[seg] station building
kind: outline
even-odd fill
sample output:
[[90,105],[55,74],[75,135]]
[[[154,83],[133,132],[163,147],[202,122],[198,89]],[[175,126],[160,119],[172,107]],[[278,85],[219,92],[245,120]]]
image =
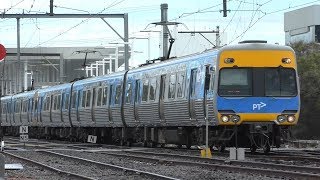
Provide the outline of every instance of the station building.
[[284,15],[284,22],[285,40],[285,44],[288,45],[292,43],[298,42],[301,41],[307,43],[313,42],[320,43],[320,5],[313,5],[311,6],[310,6],[295,10],[288,12],[287,11]]
[[32,89],[37,89],[73,81],[77,79],[97,76],[119,71],[119,67],[124,66],[124,46],[112,46],[108,47],[50,47],[28,48],[20,48],[20,60],[18,60],[17,52],[17,48],[7,48],[7,55],[4,61],[0,62],[0,89],[2,95],[10,95]]

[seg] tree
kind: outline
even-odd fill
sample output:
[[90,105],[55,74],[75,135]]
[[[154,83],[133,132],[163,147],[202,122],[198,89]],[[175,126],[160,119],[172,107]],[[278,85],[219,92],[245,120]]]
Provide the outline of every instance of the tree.
[[293,128],[293,132],[296,137],[301,138],[305,138],[309,139],[320,138],[320,45],[315,43],[305,44],[301,42],[296,43],[290,46],[295,50],[297,58],[300,87],[301,104],[301,108],[299,121],[297,126]]

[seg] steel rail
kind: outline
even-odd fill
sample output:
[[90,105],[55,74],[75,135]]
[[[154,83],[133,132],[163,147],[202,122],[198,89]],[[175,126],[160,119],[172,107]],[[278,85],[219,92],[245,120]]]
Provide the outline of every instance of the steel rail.
[[5,155],[8,155],[15,158],[20,159],[26,162],[34,164],[38,166],[40,166],[49,170],[54,171],[60,174],[65,174],[67,176],[81,179],[90,180],[95,180],[95,178],[93,178],[85,176],[78,174],[74,174],[76,173],[69,172],[55,168],[51,166],[46,165],[42,163],[34,161],[34,160],[29,159],[19,156],[15,155],[11,153],[5,152],[1,152]]
[[113,168],[118,170],[122,170],[139,174],[142,174],[150,177],[162,179],[173,180],[178,180],[178,178],[171,177],[158,174],[145,171],[129,168],[124,167],[111,164],[104,163],[92,160],[82,158],[68,155],[54,152],[46,150],[39,150],[36,152],[41,152],[63,157],[72,159],[94,164],[110,168]]
[[[284,165],[268,163],[253,162],[245,161],[227,161],[220,159],[214,159],[202,158],[194,156],[181,155],[177,155],[162,153],[142,152],[138,151],[123,151],[123,152],[140,154],[147,155],[175,157],[186,158],[194,160],[201,161],[201,163],[192,161],[185,161],[167,160],[142,156],[136,156],[124,154],[121,154],[106,152],[103,153],[105,154],[130,158],[149,160],[164,163],[171,163],[183,165],[202,166],[213,168],[220,168],[228,170],[235,170],[239,172],[255,172],[261,174],[270,175],[272,176],[277,175],[283,177],[287,177],[307,179],[320,179],[320,168],[316,167],[309,167],[288,165]],[[202,162],[211,162],[211,163],[204,163]],[[212,163],[218,163],[220,164],[210,164]],[[268,169],[261,169],[263,168],[270,168]],[[258,166],[260,168],[254,168]]]
[[227,163],[235,165],[248,166],[269,168],[277,169],[281,169],[293,171],[297,171],[311,173],[316,173],[320,174],[320,168],[318,167],[310,167],[293,165],[277,164],[272,163],[256,162],[244,161],[228,160],[228,161],[221,159],[212,158],[208,159],[209,158],[203,158],[195,156],[181,155],[176,154],[158,153],[149,152],[137,151],[123,151],[123,152],[140,154],[149,155],[160,155],[165,156],[176,157],[192,159],[201,161],[205,162],[209,161],[213,163]]

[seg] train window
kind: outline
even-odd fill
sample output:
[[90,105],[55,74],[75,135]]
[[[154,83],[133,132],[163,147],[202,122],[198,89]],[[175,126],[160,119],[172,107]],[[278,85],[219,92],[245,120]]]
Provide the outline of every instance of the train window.
[[6,103],[2,104],[2,114],[7,114],[7,110]]
[[173,99],[175,98],[175,90],[176,82],[176,78],[175,74],[171,74],[173,75],[170,75],[169,81],[169,85],[168,98]]
[[150,90],[149,99],[150,101],[154,101],[155,99],[156,90],[157,84],[156,78],[152,78],[154,79],[151,79],[150,84]]
[[86,91],[83,91],[82,94],[82,106],[84,109],[86,102]]
[[92,106],[96,106],[97,102],[97,88],[95,88],[97,87],[93,88],[92,93]]
[[66,110],[69,109],[69,104],[70,98],[69,100],[70,96],[69,94],[65,94],[65,107],[64,107]]
[[130,104],[129,103],[131,102],[132,96],[132,85],[133,84],[129,83],[127,85],[126,99],[126,103]]
[[120,104],[121,92],[121,85],[117,85],[116,88],[115,105],[116,104]]
[[190,85],[190,96],[193,97],[195,96],[196,88],[196,83],[197,79],[198,69],[193,69],[191,70]]
[[140,99],[140,81],[138,80],[136,80],[135,87],[135,103],[138,103]]
[[77,92],[72,92],[72,100],[71,104],[72,106],[70,107],[75,108],[76,108],[76,102],[77,96]]
[[211,70],[210,71],[210,85],[209,90],[214,90],[214,86],[215,76],[215,70],[213,69]]
[[19,103],[20,105],[19,101],[16,101],[15,104],[15,113],[19,113],[20,109]]
[[105,87],[104,88],[102,99],[102,105],[106,105],[107,103],[108,91],[108,87],[107,86]]
[[57,96],[57,104],[56,107],[57,105],[57,110],[60,110],[61,108],[61,94]]
[[265,70],[265,95],[268,96],[296,96],[297,92],[296,81],[295,75],[295,71],[294,69],[284,68],[270,68]]
[[35,112],[37,110],[38,106],[38,98],[36,98],[34,103],[35,103],[34,107],[35,105]]
[[149,84],[149,80],[145,80],[143,83],[143,88],[142,101],[145,101],[146,102],[148,98],[148,94]]
[[58,96],[55,95],[53,98],[54,98],[53,104],[54,102],[53,106],[53,110],[57,110],[58,100]]
[[51,102],[50,103],[51,98],[48,96],[46,99],[47,107],[46,105],[46,110],[49,111]]
[[109,94],[109,98],[108,96],[109,103],[108,101],[109,108],[111,106],[112,98],[112,97],[114,94],[113,89],[113,85],[110,85]]
[[184,93],[182,92],[184,92],[184,88],[185,76],[183,73],[179,73],[177,77],[178,78],[177,81],[177,96],[178,98],[182,98],[184,97]]
[[238,68],[234,69],[230,68],[225,68],[220,70],[220,76],[219,87],[218,91],[220,96],[252,96],[252,69],[250,68]]
[[92,95],[91,90],[87,90],[86,101],[86,107],[90,107],[91,103],[91,93]]
[[101,87],[97,89],[97,97],[96,104],[99,108],[102,104],[102,88]]

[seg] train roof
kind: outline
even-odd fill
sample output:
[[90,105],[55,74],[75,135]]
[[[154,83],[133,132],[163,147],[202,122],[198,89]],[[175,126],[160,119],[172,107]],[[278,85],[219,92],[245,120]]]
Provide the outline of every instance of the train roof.
[[274,44],[270,44],[262,42],[250,42],[248,43],[240,43],[238,44],[225,46],[220,49],[220,51],[233,50],[273,50],[294,51],[291,47],[287,46],[280,45]]
[[191,59],[195,59],[210,56],[214,56],[218,54],[219,49],[213,49],[199,53],[187,55],[185,56],[177,57],[166,60],[156,63],[146,65],[138,68],[132,69],[128,72],[128,74],[135,73],[141,71],[148,70],[165,66],[169,66],[178,63],[182,63]]
[[74,85],[87,84],[93,83],[109,79],[118,78],[123,78],[123,77],[126,72],[127,71],[120,71],[118,72],[117,72],[110,74],[99,76],[89,78],[76,81],[75,83],[74,81]]

